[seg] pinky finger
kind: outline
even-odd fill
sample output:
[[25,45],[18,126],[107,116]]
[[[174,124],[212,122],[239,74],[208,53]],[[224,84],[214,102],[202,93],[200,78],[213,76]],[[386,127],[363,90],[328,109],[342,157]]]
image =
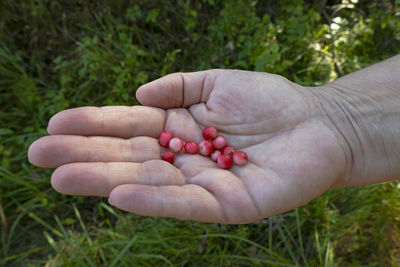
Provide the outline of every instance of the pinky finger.
[[110,194],[109,201],[112,205],[120,209],[140,215],[160,217],[171,217],[183,220],[192,220],[204,222],[229,223],[224,211],[222,207],[215,197],[208,191],[201,186],[190,184],[179,186],[172,185],[168,186],[158,186],[131,184],[125,184],[114,188]]

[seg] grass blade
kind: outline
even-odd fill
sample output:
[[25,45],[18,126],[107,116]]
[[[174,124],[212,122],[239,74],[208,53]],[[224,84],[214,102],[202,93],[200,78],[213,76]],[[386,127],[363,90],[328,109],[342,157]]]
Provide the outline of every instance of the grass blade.
[[120,252],[114,259],[109,266],[110,267],[114,267],[121,259],[138,238],[137,236],[134,236],[128,243]]

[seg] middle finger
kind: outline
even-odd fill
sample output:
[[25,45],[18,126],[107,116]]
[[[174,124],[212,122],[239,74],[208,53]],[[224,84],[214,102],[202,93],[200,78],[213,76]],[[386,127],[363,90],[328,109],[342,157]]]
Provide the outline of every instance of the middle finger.
[[112,137],[90,136],[92,137],[65,135],[55,135],[51,136],[46,136],[39,139],[34,142],[29,149],[28,154],[29,160],[34,164],[41,167],[54,168],[68,163],[79,162],[142,162],[154,159],[160,159],[161,153],[161,149],[156,139],[148,137],[136,137],[129,139],[125,139]]

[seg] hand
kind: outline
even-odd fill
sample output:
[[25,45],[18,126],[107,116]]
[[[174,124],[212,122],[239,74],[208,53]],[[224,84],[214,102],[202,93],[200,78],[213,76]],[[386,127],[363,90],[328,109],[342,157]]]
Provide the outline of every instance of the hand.
[[[52,176],[52,185],[60,193],[76,195],[109,196],[111,204],[123,210],[143,215],[171,217],[187,220],[226,223],[248,223],[304,205],[334,185],[345,173],[348,168],[341,144],[329,128],[314,115],[314,101],[305,88],[293,83],[278,75],[234,70],[210,70],[200,72],[171,74],[147,84],[138,89],[137,98],[144,106],[133,106],[85,107],[63,111],[55,115],[49,122],[48,130],[51,135],[41,138],[33,143],[29,150],[29,161],[38,166],[56,168]],[[161,150],[157,138],[161,131],[167,130],[184,140],[202,141],[201,130],[208,125],[216,127],[227,139],[229,144],[247,153],[250,161],[243,167],[234,166],[231,170],[220,169],[207,156],[178,154],[173,165],[160,160]]]

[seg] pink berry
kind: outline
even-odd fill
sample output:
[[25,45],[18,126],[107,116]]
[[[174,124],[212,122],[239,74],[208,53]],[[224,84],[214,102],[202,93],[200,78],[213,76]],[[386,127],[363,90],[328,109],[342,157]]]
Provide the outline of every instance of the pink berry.
[[223,154],[227,154],[228,155],[233,156],[233,155],[236,151],[236,149],[234,147],[230,146],[226,146],[222,151]]
[[192,141],[188,141],[184,146],[185,152],[189,154],[195,154],[199,151],[199,147],[198,144]]
[[202,134],[204,138],[204,139],[209,140],[213,140],[217,137],[218,133],[217,129],[216,128],[211,126],[208,126],[203,129]]
[[217,160],[217,164],[220,168],[225,169],[230,169],[232,167],[233,163],[232,157],[229,155],[225,154],[221,154],[218,158]]
[[216,163],[218,158],[221,154],[222,154],[220,150],[214,150],[210,156],[211,160],[215,161]]
[[200,154],[206,156],[210,155],[213,151],[213,146],[211,142],[207,140],[202,140],[204,141],[200,142],[199,146],[199,150]]
[[169,147],[173,152],[178,153],[182,151],[183,149],[183,141],[179,138],[175,137],[171,139],[169,143]]
[[164,132],[160,133],[158,140],[159,140],[159,144],[163,147],[167,148],[169,145],[170,140],[174,137],[173,136],[171,132],[167,131],[162,131]]
[[241,166],[246,164],[248,160],[248,157],[246,153],[242,151],[238,151],[233,154],[233,162],[237,165]]
[[227,141],[225,137],[223,136],[219,136],[212,142],[214,143],[212,143],[215,149],[221,149],[225,147],[227,143]]
[[172,164],[173,164],[174,160],[175,157],[173,152],[169,151],[165,151],[162,155],[162,160],[166,161]]

